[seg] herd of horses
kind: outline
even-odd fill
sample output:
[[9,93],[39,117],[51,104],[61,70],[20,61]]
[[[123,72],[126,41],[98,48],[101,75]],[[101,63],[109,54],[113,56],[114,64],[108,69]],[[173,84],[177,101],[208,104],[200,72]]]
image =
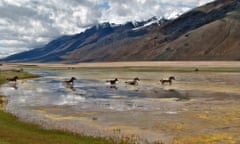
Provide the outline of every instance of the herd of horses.
[[[73,84],[74,86],[74,81],[77,80],[75,77],[71,77],[69,80],[65,80],[63,81],[66,85],[67,83],[67,87],[74,89]],[[160,81],[162,85],[167,84],[172,85],[172,81],[176,79],[175,78],[174,76],[171,76],[167,79],[161,79]],[[132,80],[126,81],[125,82],[126,84],[136,86],[138,85],[138,81],[139,81],[141,80],[137,77]],[[110,80],[106,80],[106,83],[108,83],[112,86],[109,87],[115,87],[116,83],[119,81],[118,78],[117,78]],[[10,82],[15,82],[15,84],[18,78],[18,76],[13,76],[15,77],[5,79]]]
[[[163,86],[165,83],[169,83],[167,84],[172,85],[172,80],[175,80],[175,77],[173,76],[171,76],[167,79],[161,79],[160,81]],[[135,78],[134,79],[129,81],[125,81],[126,84],[131,85],[138,85],[138,81],[139,81],[141,80],[137,77]],[[111,85],[117,85],[115,84],[119,81],[118,78],[116,78],[112,80],[107,80],[105,81]],[[72,77],[68,80],[63,81],[67,84],[72,85],[73,85],[74,80],[76,80],[76,78],[74,77]]]

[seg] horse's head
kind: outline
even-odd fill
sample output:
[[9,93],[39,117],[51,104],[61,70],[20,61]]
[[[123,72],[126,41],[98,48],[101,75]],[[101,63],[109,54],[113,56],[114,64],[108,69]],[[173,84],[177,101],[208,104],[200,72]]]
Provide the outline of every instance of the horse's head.
[[175,77],[174,76],[170,76],[169,79],[170,80],[175,80]]
[[137,77],[133,79],[135,80],[133,81],[139,81],[141,80]]
[[78,80],[74,77],[72,77],[71,80],[73,81],[74,80]]

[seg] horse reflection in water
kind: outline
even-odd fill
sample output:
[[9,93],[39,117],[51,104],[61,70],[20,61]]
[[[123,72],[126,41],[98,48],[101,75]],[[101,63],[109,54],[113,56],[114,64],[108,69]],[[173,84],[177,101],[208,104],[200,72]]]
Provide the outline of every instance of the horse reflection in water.
[[66,88],[71,90],[72,91],[76,91],[76,90],[73,85],[74,84],[66,84]]
[[119,88],[115,85],[110,85],[109,88],[114,89],[118,90],[117,89]]
[[9,83],[8,86],[15,89],[16,91],[18,88],[16,81],[15,83]]

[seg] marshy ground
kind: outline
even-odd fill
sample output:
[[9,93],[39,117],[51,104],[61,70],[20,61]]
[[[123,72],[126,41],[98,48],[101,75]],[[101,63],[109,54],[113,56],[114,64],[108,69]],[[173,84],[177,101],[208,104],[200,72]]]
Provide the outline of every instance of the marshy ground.
[[[25,121],[35,123],[47,128],[59,129],[87,135],[104,136],[114,136],[118,137],[127,136],[138,141],[161,141],[167,143],[223,143],[227,144],[232,143],[240,143],[239,132],[240,134],[240,69],[238,65],[228,65],[224,63],[225,67],[204,64],[196,71],[196,65],[188,66],[179,65],[173,66],[156,66],[96,67],[47,67],[31,66],[23,70],[42,76],[41,78],[18,81],[16,85],[9,83],[4,85],[0,91],[5,95],[8,102],[5,109]],[[170,76],[175,76],[176,79],[172,85],[161,85],[159,80]],[[73,76],[77,78],[73,88],[69,88],[63,81]],[[135,76],[140,78],[139,84],[135,86],[126,85],[125,81],[134,79]],[[106,83],[106,80],[118,78],[119,82],[113,87]]]

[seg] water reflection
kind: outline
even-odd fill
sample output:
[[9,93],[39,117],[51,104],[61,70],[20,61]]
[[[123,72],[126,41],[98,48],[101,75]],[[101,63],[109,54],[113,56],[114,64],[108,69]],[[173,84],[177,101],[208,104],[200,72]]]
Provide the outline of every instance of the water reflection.
[[[189,79],[191,77],[193,80],[202,78],[202,82],[209,77],[204,78],[195,73],[195,76],[181,73],[176,76],[185,84],[180,85],[178,81],[171,86],[162,86],[158,80],[148,82],[150,77],[157,77],[158,73],[150,73],[147,77],[144,72],[140,74],[125,72],[126,73],[111,74],[114,72],[106,72],[99,76],[99,71],[89,70],[91,71],[65,70],[48,70],[44,71],[40,70],[32,70],[29,72],[43,76],[37,79],[27,80],[23,82],[20,81],[15,84],[8,83],[6,86],[0,89],[4,94],[9,96],[10,101],[12,101],[12,105],[33,106],[60,105],[79,105],[90,108],[93,107],[124,109],[133,108],[151,109],[153,107],[142,103],[140,107],[136,106],[143,102],[134,103],[131,107],[128,103],[137,99],[146,101],[146,98],[152,98],[157,100],[166,99],[172,99],[176,101],[188,101],[192,95],[183,90],[179,90],[173,86],[178,85],[179,87],[194,86],[194,85],[184,85],[190,82],[184,82],[185,79]],[[131,85],[124,83],[135,75],[140,75],[142,82],[137,85]],[[114,85],[105,82],[110,77],[119,77],[119,82]],[[64,83],[64,81],[74,76],[76,79],[73,84]],[[216,75],[218,81],[224,81],[224,77],[220,75]],[[196,85],[197,86],[203,88],[202,86]]]
[[14,89],[15,90],[19,89],[18,88],[17,83],[15,82],[10,82],[9,81],[8,86]]
[[[41,124],[49,124],[49,126],[63,127],[63,129],[69,128],[71,131],[80,128],[79,133],[97,134],[96,132],[90,133],[88,128],[84,131],[82,123],[95,128],[101,128],[105,126],[107,128],[115,126],[127,129],[127,131],[133,131],[132,127],[136,127],[138,132],[143,134],[147,138],[152,139],[143,132],[148,131],[154,135],[153,138],[159,138],[159,131],[155,131],[156,127],[165,133],[171,132],[171,129],[176,127],[178,132],[180,125],[172,125],[175,124],[187,124],[186,129],[191,132],[194,130],[199,130],[199,127],[189,130],[190,127],[194,126],[192,120],[201,109],[204,112],[212,109],[208,103],[213,101],[212,107],[219,101],[222,108],[222,101],[230,100],[239,96],[239,74],[214,74],[199,75],[202,73],[184,73],[164,74],[157,72],[138,72],[140,73],[125,71],[124,72],[116,71],[89,70],[84,71],[72,70],[48,70],[44,71],[40,70],[32,70],[29,72],[44,76],[37,79],[18,81],[16,85],[9,83],[0,88],[0,92],[4,94],[8,102],[6,109],[16,115],[24,119],[31,119]],[[163,77],[167,77],[170,75],[174,75],[178,77],[177,81],[170,85],[161,85],[159,79]],[[141,79],[138,85],[131,85],[124,83],[128,80],[138,75]],[[119,77],[119,82],[115,85],[106,84],[106,79],[114,78]],[[73,85],[68,85],[63,81],[72,77],[77,77]],[[219,93],[214,92],[223,89],[231,92],[230,94],[225,92]],[[209,102],[209,97],[214,98],[218,98],[216,102],[213,98]],[[235,97],[232,92],[238,93]],[[98,122],[93,124],[93,119]],[[46,118],[50,120],[44,123]],[[198,125],[202,122],[197,119],[195,122],[201,122]],[[210,80],[214,76],[214,81]],[[218,117],[220,112],[216,112]],[[228,107],[231,104],[227,103]],[[88,117],[90,121],[87,121]]]
[[176,99],[176,101],[186,101],[190,100],[190,96],[189,96],[188,92],[180,91],[174,89],[170,89],[156,88],[151,89],[153,90],[148,91],[144,91],[145,95],[149,95],[150,96],[153,98],[164,99]]
[[74,84],[64,84],[66,85],[66,89],[70,89],[72,91],[76,91],[75,87],[74,89]]
[[[58,71],[58,73],[55,71],[41,72],[43,71],[33,71],[33,73],[44,76],[37,79],[27,80],[23,82],[19,81],[18,84],[12,84],[10,83],[1,88],[1,90],[4,94],[9,96],[10,105],[32,106],[38,106],[61,105],[80,105],[85,108],[98,107],[111,109],[113,108],[122,109],[126,106],[129,107],[128,100],[131,100],[133,98],[140,98],[145,96],[142,93],[125,89],[124,85],[119,84],[115,85],[108,85],[100,79],[90,79],[82,78],[75,73],[75,75],[72,73],[76,79],[74,83],[66,83],[65,80],[68,79],[64,76],[66,75],[64,71]],[[123,98],[123,101],[115,102],[114,99],[118,100]]]
[[119,88],[115,85],[106,86],[108,87],[108,88],[117,90]]

